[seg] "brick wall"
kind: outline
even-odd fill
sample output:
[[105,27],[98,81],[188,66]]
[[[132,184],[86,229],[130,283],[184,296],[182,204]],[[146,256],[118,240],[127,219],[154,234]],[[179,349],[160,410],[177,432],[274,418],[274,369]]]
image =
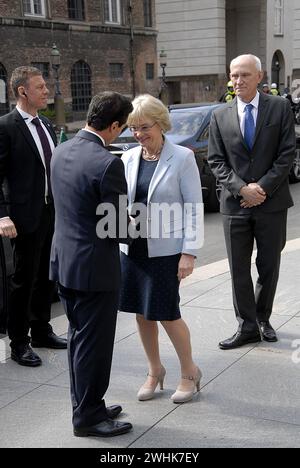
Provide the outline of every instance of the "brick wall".
[[[81,60],[87,63],[91,69],[92,85],[92,94],[105,90],[113,90],[132,96],[134,78],[136,94],[148,92],[157,96],[158,92],[156,42],[156,32],[150,28],[143,30],[143,12],[141,8],[141,0],[133,0],[134,38],[132,44],[129,24],[118,27],[103,24],[103,13],[100,0],[94,0],[87,2],[88,6],[86,13],[90,19],[83,22],[69,20],[66,8],[67,2],[62,0],[56,1],[49,1],[49,12],[52,18],[22,18],[15,14],[16,8],[21,2],[8,1],[4,2],[0,0],[0,13],[4,8],[9,9],[9,14],[0,14],[0,62],[5,68],[9,77],[15,67],[28,64],[32,62],[50,62],[51,45],[56,44],[61,54],[60,81],[62,93],[68,108],[72,101],[70,76],[72,67],[77,61]],[[124,75],[122,79],[111,79],[109,75],[109,63],[123,63]],[[146,80],[146,63],[153,63],[155,70],[155,80]],[[49,102],[53,101],[54,91],[54,78],[51,72],[47,83],[50,91]],[[14,103],[13,95],[9,94],[11,104]],[[124,6],[127,0],[122,1]],[[131,51],[133,47],[133,57]]]
[[6,1],[0,0],[0,17],[20,17],[22,13],[22,8],[21,1],[19,0],[8,0]]

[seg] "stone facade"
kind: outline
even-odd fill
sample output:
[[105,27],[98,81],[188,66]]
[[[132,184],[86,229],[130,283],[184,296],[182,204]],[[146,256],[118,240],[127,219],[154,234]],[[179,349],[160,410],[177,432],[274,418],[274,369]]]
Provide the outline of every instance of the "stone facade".
[[[95,0],[83,1],[85,14],[83,20],[70,19],[67,0],[44,0],[45,16],[31,15],[24,13],[22,1],[12,0],[0,1],[0,82],[4,72],[8,78],[15,67],[35,63],[43,63],[49,70],[48,86],[50,91],[49,105],[53,102],[55,80],[50,66],[50,52],[54,42],[61,54],[61,65],[59,71],[60,85],[68,113],[75,118],[81,117],[74,112],[74,94],[72,96],[71,75],[74,65],[79,62],[89,69],[91,80],[90,86],[92,95],[105,90],[112,90],[131,96],[141,93],[148,92],[156,96],[159,94],[159,82],[157,78],[157,63],[155,11],[155,2],[151,1],[153,22],[151,27],[144,27],[143,0],[120,0],[120,24],[105,22],[104,0]],[[111,73],[111,65],[121,68],[116,76]],[[146,63],[153,69],[153,76],[146,75]],[[7,88],[10,107],[14,104],[14,99]],[[2,92],[0,86],[0,94],[3,102],[3,85]],[[83,108],[79,113],[84,114]]]
[[158,50],[164,49],[167,54],[166,80],[168,84],[169,98],[172,102],[191,102],[212,101],[218,99],[225,89],[229,76],[230,61],[239,54],[252,53],[260,57],[265,73],[264,81],[271,83],[276,81],[282,93],[287,85],[292,91],[295,87],[300,88],[300,0],[156,0],[158,39]]
[[222,89],[225,78],[226,68],[225,64],[226,54],[225,14],[225,0],[156,0],[156,19],[159,32],[158,39],[158,50],[163,49],[167,52],[167,63],[166,72],[170,98],[174,102],[198,102],[214,100],[218,94],[222,94]]

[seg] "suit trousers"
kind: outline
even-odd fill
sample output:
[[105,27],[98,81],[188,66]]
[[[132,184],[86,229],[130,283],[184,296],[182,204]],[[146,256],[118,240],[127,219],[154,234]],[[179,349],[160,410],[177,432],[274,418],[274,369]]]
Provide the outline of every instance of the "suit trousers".
[[[227,250],[231,273],[234,308],[239,325],[239,330],[243,333],[256,333],[258,329],[257,321],[268,321],[271,315],[279,276],[281,253],[286,243],[287,210],[269,213],[263,212],[258,208],[252,208],[247,214],[238,216],[223,215],[223,223]],[[256,240],[257,251],[256,264],[258,276],[255,291],[253,285],[251,273],[251,261],[254,245]]]
[[54,228],[54,208],[53,204],[45,205],[43,209],[38,227],[34,232],[25,234],[21,233],[12,241],[15,271],[11,278],[10,287],[8,326],[8,333],[11,340],[11,348],[30,342],[28,334],[31,327],[31,337],[38,340],[53,330],[49,324],[51,315],[51,304],[55,287],[55,283],[49,280],[49,263],[51,246]]
[[59,285],[59,294],[69,321],[68,338],[68,354],[71,396],[73,409],[73,424],[75,428],[91,426],[107,419],[105,402],[103,398],[109,384],[115,334],[119,295],[119,291],[105,292],[87,292],[70,289]]

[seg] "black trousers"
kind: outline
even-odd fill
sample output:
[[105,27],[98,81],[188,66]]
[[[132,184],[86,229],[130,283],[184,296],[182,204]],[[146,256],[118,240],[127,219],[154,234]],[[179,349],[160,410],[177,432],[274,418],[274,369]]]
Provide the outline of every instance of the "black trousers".
[[43,210],[38,228],[33,233],[25,234],[20,234],[12,241],[15,271],[11,278],[9,300],[8,333],[11,340],[11,348],[30,342],[28,334],[31,327],[31,338],[38,339],[48,334],[52,330],[50,323],[51,304],[55,287],[55,284],[49,280],[49,263],[51,246],[54,229],[54,208],[52,204],[50,205],[45,205]]
[[109,384],[115,334],[119,295],[119,291],[107,292],[89,292],[73,290],[59,285],[59,295],[64,306],[69,321],[68,340],[68,355],[70,378],[70,384],[73,413],[73,424],[75,428],[91,426],[107,419],[107,415],[104,397]]
[[[286,243],[287,210],[271,213],[266,213],[254,208],[251,214],[242,216],[231,216],[223,215],[223,223],[227,250],[231,273],[234,308],[239,325],[239,331],[246,333],[257,332],[258,328],[257,321],[268,321],[271,315],[279,276],[281,253]],[[254,240],[256,241],[257,249],[256,265],[259,276],[254,290],[251,274],[251,258],[254,246]]]

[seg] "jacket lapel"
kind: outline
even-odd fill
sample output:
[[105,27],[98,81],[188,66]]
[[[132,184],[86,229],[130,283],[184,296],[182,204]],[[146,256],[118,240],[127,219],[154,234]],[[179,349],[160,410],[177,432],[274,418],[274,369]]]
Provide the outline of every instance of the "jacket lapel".
[[138,174],[141,155],[141,148],[140,146],[135,148],[133,154],[132,154],[127,166],[127,173],[128,195],[129,203],[130,205],[134,203],[136,193],[136,189]]
[[257,118],[255,136],[253,146],[253,148],[258,137],[260,131],[265,120],[267,112],[266,111],[268,106],[269,100],[264,96],[260,92],[260,96],[258,110],[258,114]]
[[232,125],[235,132],[246,150],[249,151],[249,150],[246,144],[241,131],[239,119],[238,115],[237,102],[237,98],[235,98],[231,104],[227,104],[231,106],[231,115]]
[[173,156],[173,148],[171,143],[165,138],[164,146],[157,166],[153,176],[150,183],[148,194],[148,203],[149,203],[154,192],[156,188],[168,170],[171,164],[171,160]]
[[52,139],[55,146],[57,146],[57,138],[52,126],[48,120],[46,120],[41,116],[39,116],[40,120],[42,120],[42,121],[50,135]]
[[14,110],[15,114],[14,116],[16,124],[22,133],[24,137],[30,146],[31,146],[32,150],[36,155],[40,161],[42,163],[38,149],[30,132],[23,118],[16,109],[15,112]]

